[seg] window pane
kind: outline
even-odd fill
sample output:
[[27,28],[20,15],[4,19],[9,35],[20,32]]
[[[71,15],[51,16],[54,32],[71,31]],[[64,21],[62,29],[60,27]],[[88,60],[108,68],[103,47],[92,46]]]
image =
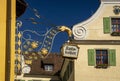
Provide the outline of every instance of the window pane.
[[44,65],[45,72],[46,71],[53,71],[53,65]]
[[112,32],[120,32],[120,18],[112,18],[111,20]]

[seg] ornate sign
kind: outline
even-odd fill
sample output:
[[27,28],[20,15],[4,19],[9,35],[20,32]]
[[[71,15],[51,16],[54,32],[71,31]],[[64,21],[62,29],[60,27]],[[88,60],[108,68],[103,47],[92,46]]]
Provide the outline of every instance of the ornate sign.
[[63,57],[73,58],[77,58],[78,56],[79,49],[78,46],[70,44],[67,44],[63,45],[63,46],[61,50],[63,55]]
[[69,37],[72,37],[72,33],[71,29],[65,26],[56,26],[51,28],[43,33],[33,30],[35,29],[30,29],[22,28],[22,21],[18,20],[17,19],[16,26],[16,35],[15,39],[16,37],[15,44],[15,52],[16,50],[15,55],[16,55],[15,58],[16,59],[15,62],[15,71],[16,77],[18,74],[22,74],[29,73],[31,69],[30,66],[31,65],[33,60],[36,60],[42,58],[46,58],[50,53],[51,52],[54,40],[57,34],[61,32],[65,32],[63,31],[67,32]]

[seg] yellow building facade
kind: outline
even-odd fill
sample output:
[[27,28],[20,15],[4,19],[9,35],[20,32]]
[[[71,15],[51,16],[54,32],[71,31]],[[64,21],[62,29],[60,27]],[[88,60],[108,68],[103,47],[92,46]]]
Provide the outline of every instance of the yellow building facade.
[[[119,51],[120,47],[120,0],[101,0],[101,3],[98,9],[95,14],[85,21],[84,21],[73,26],[73,29],[72,29],[74,37],[74,40],[69,43],[79,46],[79,51],[78,58],[74,60],[74,61],[70,59],[66,59],[62,69],[61,74],[62,81],[120,81],[120,68],[119,70],[120,64],[120,49]],[[68,64],[72,61],[73,61],[73,65],[71,66]],[[71,73],[69,69],[69,68],[73,68]]]
[[1,0],[0,3],[0,13],[1,11],[0,16],[0,54],[1,52],[0,57],[0,66],[1,64],[0,71],[0,81],[14,81],[14,61],[15,45],[15,26],[16,16],[15,18],[16,12],[16,0]]

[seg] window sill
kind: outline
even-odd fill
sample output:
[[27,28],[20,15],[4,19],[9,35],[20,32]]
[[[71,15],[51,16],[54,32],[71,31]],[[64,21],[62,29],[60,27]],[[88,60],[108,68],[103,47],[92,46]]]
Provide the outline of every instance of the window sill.
[[120,36],[120,32],[112,32],[111,35],[114,36]]
[[97,68],[101,68],[105,69],[108,68],[108,65],[98,65],[94,67]]

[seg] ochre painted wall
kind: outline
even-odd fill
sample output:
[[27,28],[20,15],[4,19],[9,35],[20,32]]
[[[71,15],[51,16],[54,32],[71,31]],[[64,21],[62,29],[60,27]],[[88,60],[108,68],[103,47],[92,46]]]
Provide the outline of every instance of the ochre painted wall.
[[11,63],[10,76],[10,81],[14,81],[15,76],[14,75],[14,62],[15,58],[14,60],[15,52],[15,35],[16,21],[16,0],[11,0],[11,32],[10,30],[11,34],[11,42],[10,40],[11,44],[10,46],[11,50],[10,48],[11,52],[10,50],[11,54]]
[[0,3],[0,81],[5,81],[5,61],[6,47],[6,0],[1,0]]
[[[8,78],[6,77],[5,76],[5,69],[6,65],[5,67],[6,59],[6,54],[8,54],[12,55],[9,57],[13,58],[9,61],[11,61],[10,64],[11,62],[10,66],[11,64],[10,75],[10,81],[14,81],[14,61],[15,45],[15,26],[16,16],[15,18],[16,14],[16,7],[15,3],[16,5],[16,0],[9,0],[9,1],[10,3],[7,2],[8,0],[0,0],[0,67],[1,65],[0,70],[0,81],[5,81],[5,78]],[[8,35],[9,34],[10,39],[8,42],[6,39]],[[7,50],[10,50],[9,53],[8,52]],[[9,33],[7,31],[8,29]],[[9,18],[8,16],[9,13]],[[6,47],[9,46],[11,47]],[[12,7],[9,7],[10,6]],[[10,45],[7,45],[8,44]]]

